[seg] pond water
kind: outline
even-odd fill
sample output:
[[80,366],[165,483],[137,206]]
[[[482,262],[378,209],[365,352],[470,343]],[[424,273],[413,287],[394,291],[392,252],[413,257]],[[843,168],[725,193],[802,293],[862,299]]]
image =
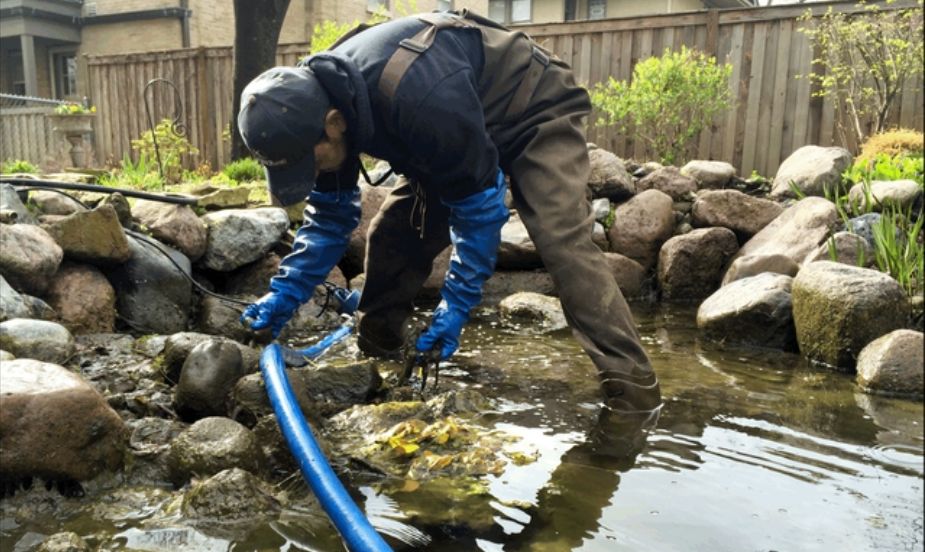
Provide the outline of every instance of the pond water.
[[[900,551],[923,550],[923,404],[866,395],[857,390],[852,377],[809,365],[797,355],[721,346],[699,339],[692,308],[635,305],[634,312],[646,346],[661,381],[664,405],[656,420],[601,414],[594,368],[567,331],[545,336],[502,330],[488,319],[469,325],[457,361],[440,371],[440,389],[474,388],[496,401],[496,409],[479,422],[520,438],[517,445],[532,461],[507,467],[501,476],[486,476],[469,490],[439,479],[413,485],[354,472],[350,481],[369,518],[396,550],[671,551],[871,550]],[[0,521],[2,550],[29,550],[42,534],[73,529],[101,548],[147,550],[343,550],[337,535],[316,511],[293,506],[273,521],[234,535],[152,522],[172,492],[168,489],[120,489],[100,498],[68,499],[47,495],[56,506],[36,507],[32,521],[14,520],[6,513]],[[285,485],[294,495],[304,491],[302,481],[294,477]]]

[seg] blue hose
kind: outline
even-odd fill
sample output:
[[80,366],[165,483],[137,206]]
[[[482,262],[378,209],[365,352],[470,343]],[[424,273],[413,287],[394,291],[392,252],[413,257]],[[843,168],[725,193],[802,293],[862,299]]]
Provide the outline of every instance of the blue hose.
[[314,438],[301,412],[286,375],[282,350],[278,343],[273,343],[266,347],[261,356],[260,365],[270,401],[276,415],[278,423],[291,451],[298,461],[304,477],[351,552],[388,552],[392,550],[375,530],[349,495],[331,468]]

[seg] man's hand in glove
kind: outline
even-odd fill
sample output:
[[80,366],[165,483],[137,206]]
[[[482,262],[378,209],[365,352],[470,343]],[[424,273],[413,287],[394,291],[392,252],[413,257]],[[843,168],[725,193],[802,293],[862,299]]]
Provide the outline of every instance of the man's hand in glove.
[[420,352],[427,352],[439,347],[440,355],[440,360],[445,360],[451,357],[459,347],[459,336],[468,318],[467,314],[457,309],[448,308],[444,301],[434,311],[430,327],[419,337],[416,343],[416,349]]
[[282,329],[300,305],[298,300],[287,294],[270,292],[266,294],[254,303],[247,307],[241,317],[241,323],[247,326],[252,330],[257,331],[269,328],[274,339],[278,337]]

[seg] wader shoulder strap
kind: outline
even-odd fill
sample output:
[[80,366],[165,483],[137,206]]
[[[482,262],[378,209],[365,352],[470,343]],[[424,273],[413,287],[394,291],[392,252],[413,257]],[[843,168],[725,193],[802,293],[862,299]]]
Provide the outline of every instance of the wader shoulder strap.
[[428,24],[411,38],[406,38],[400,41],[399,46],[387,62],[380,77],[378,85],[379,91],[387,100],[391,101],[404,75],[415,60],[431,46],[437,33],[440,29],[452,27],[472,27],[473,25],[458,15],[452,13],[443,12],[422,14],[415,16]]

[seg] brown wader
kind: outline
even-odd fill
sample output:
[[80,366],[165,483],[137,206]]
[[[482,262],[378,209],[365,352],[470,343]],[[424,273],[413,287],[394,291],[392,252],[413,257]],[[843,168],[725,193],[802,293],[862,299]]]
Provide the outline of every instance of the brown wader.
[[[477,24],[468,17],[444,20],[413,37],[427,42],[441,26],[478,26],[482,32],[485,55],[484,78],[492,81],[482,88],[486,123],[500,154],[502,171],[510,178],[514,204],[555,284],[566,316],[575,336],[596,365],[609,407],[625,411],[652,410],[661,404],[659,385],[638,336],[632,315],[601,250],[591,240],[594,218],[585,194],[590,170],[583,120],[591,112],[588,93],[576,84],[568,65],[549,56],[522,33],[512,32],[480,19]],[[360,347],[373,354],[401,346],[401,326],[412,311],[412,301],[431,271],[434,258],[449,244],[448,210],[433,193],[423,197],[416,183],[403,179],[391,193],[370,225],[366,258],[366,279],[360,304]],[[391,75],[399,80],[409,60]],[[396,88],[397,84],[380,82],[380,90]],[[407,52],[400,48],[395,55],[407,57]]]

